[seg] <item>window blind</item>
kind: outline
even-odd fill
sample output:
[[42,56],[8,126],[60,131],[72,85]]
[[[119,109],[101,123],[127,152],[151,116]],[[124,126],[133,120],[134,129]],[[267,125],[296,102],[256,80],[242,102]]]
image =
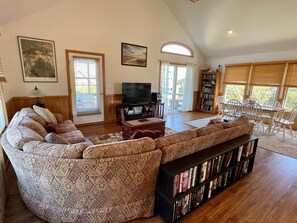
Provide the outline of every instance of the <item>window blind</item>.
[[293,63],[288,65],[288,69],[285,82],[285,86],[288,87],[296,87],[297,85],[297,63]]
[[282,80],[285,68],[285,63],[277,63],[273,64],[254,64],[252,68],[252,70],[250,84],[259,85],[266,85],[279,86],[282,84]]
[[250,64],[246,64],[248,65],[227,65],[225,66],[225,70],[224,83],[231,83],[246,84],[248,80],[250,69]]

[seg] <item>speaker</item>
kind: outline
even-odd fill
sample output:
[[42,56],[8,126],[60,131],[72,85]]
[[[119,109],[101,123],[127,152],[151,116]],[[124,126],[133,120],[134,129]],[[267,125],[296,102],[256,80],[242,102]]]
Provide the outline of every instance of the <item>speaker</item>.
[[161,102],[162,98],[162,95],[161,94],[156,92],[152,92],[152,102],[156,103]]

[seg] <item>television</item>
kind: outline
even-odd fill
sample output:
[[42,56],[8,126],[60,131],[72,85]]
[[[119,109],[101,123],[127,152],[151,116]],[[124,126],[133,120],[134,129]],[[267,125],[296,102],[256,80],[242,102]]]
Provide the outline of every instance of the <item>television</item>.
[[151,101],[151,83],[122,83],[122,102],[125,104],[131,104],[150,103]]

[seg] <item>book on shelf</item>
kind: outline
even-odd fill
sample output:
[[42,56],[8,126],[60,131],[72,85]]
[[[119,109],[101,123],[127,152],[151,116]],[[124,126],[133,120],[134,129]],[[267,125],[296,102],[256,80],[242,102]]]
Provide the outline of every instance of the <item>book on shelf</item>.
[[243,149],[243,145],[239,147],[238,151],[237,162],[240,162],[242,154]]
[[193,170],[193,175],[191,187],[194,187],[195,186],[197,182],[196,183],[197,179],[196,181],[197,177],[197,172],[198,166],[196,165]]
[[174,178],[173,191],[173,196],[174,198],[176,194],[179,193],[179,189],[180,181],[179,182],[180,178],[180,176],[178,173],[177,176],[176,174]]
[[187,170],[183,172],[182,179],[182,191],[180,192],[186,192],[184,191],[188,190],[189,176],[189,172],[191,171]]

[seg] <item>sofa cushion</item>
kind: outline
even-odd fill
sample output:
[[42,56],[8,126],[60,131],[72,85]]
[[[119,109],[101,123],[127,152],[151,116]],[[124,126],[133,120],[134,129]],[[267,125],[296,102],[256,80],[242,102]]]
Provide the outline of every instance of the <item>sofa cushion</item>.
[[166,146],[183,141],[185,141],[196,137],[196,133],[190,130],[187,130],[185,131],[173,134],[163,137],[156,139],[156,148],[160,149],[161,148],[165,146]]
[[46,135],[45,140],[46,142],[56,144],[70,144],[66,139],[59,135],[54,133],[50,133]]
[[23,116],[24,117],[20,116],[21,117],[17,117],[14,121],[14,125],[17,126],[24,126],[29,128],[36,132],[44,138],[47,134],[47,132],[42,125],[30,118]]
[[20,111],[19,117],[20,116],[26,116],[30,113],[35,113],[35,111],[30,107],[24,107],[26,108],[22,108]]
[[46,122],[36,113],[29,113],[25,116],[31,118],[32,119],[40,124],[44,127],[46,126]]
[[16,112],[9,123],[8,127],[6,128],[9,128],[13,126],[14,124],[15,119],[18,117],[19,117],[20,112],[18,112],[20,111]]
[[75,131],[67,132],[62,134],[58,134],[61,136],[65,139],[70,143],[72,144],[81,142],[85,142],[86,140],[82,133],[80,132],[82,131],[76,130]]
[[43,118],[46,123],[52,123],[57,124],[57,121],[53,113],[52,113],[46,108],[42,108],[38,106],[34,105],[33,104],[33,108],[36,113]]
[[56,119],[58,124],[63,123],[64,120],[64,116],[61,114],[59,114],[55,113],[54,115]]
[[248,123],[249,121],[248,117],[243,115],[239,117],[233,120],[234,121],[226,122],[222,123],[223,127],[225,128],[229,128],[241,125],[245,123]]
[[89,159],[100,158],[107,158],[124,156],[133,155],[139,154],[155,150],[155,143],[153,139],[146,137],[144,137],[144,138],[132,140],[123,141],[114,143],[107,144],[103,144],[92,146],[86,149],[83,153],[83,158]]
[[56,125],[55,127],[56,129],[56,133],[59,134],[60,134],[73,131],[77,130],[77,129],[71,120],[67,120],[62,123]]
[[89,146],[85,143],[81,143],[69,145],[57,144],[53,144],[44,142],[34,141],[30,141],[32,142],[25,143],[23,147],[23,151],[34,154],[44,156],[59,158],[78,159],[82,158],[83,150]]
[[44,140],[44,138],[37,133],[31,129],[27,127],[21,126],[13,126],[7,130],[7,139],[9,143],[13,146],[17,148],[22,149],[24,144],[27,142],[32,141],[38,141],[43,142]]
[[214,124],[212,125],[208,125],[204,127],[198,128],[193,130],[196,134],[197,137],[210,134],[224,129],[223,125],[221,124]]

